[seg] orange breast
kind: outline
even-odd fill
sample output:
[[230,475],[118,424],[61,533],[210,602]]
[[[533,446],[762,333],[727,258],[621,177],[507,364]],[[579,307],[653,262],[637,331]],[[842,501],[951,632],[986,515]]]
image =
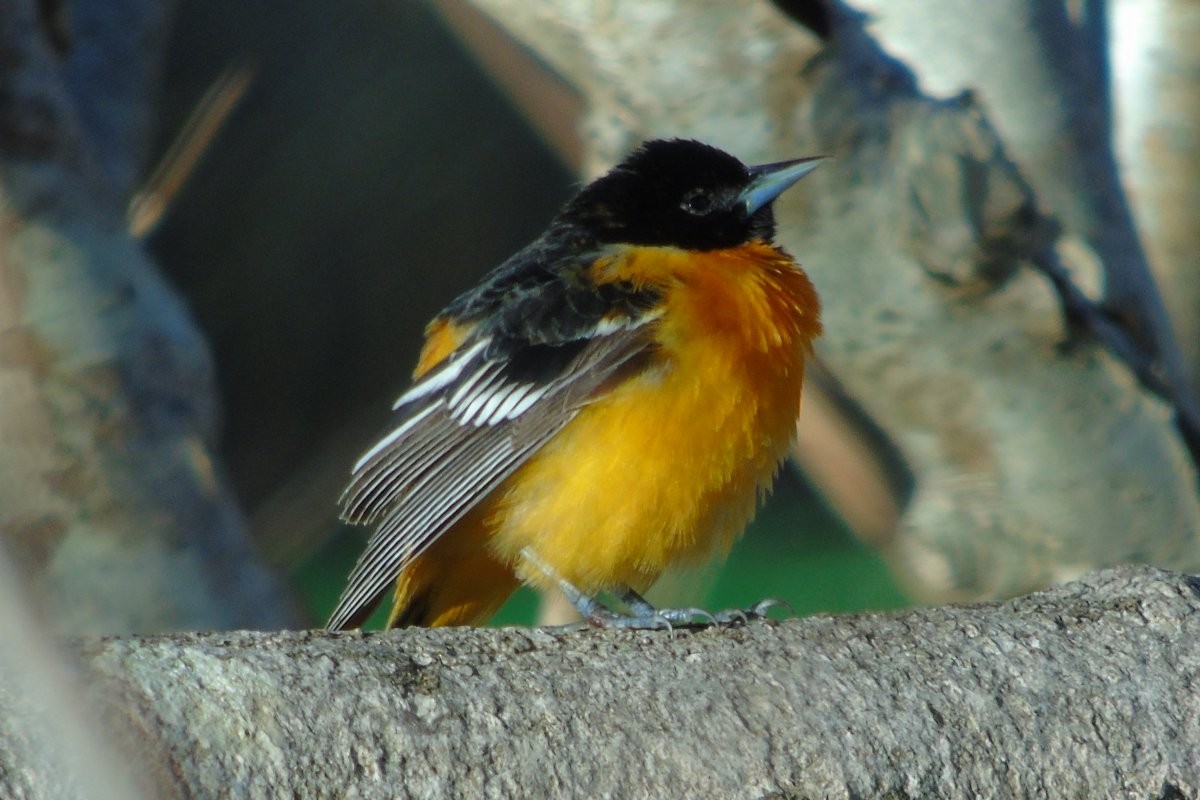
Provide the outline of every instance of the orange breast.
[[669,248],[629,248],[598,262],[595,272],[598,281],[623,280],[660,289],[665,307],[654,334],[661,349],[654,364],[591,404],[501,487],[491,520],[493,553],[517,565],[521,578],[545,587],[544,575],[519,563],[521,548],[531,547],[543,561],[586,593],[623,585],[645,590],[670,563],[704,559],[715,549],[727,549],[748,522],[789,447],[798,413],[805,355],[820,329],[818,299],[806,276],[785,253],[761,242],[738,248],[695,254]]

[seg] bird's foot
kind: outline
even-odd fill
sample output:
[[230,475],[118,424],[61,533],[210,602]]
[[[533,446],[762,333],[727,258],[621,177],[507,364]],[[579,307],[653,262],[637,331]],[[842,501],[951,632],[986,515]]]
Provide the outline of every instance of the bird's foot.
[[554,581],[583,619],[583,623],[563,627],[570,630],[588,627],[630,630],[673,630],[678,627],[701,628],[744,623],[767,619],[767,613],[772,607],[782,606],[794,614],[794,609],[784,601],[772,598],[764,599],[745,609],[728,609],[714,613],[698,607],[656,608],[631,587],[624,587],[616,594],[627,608],[629,613],[614,611],[595,597],[583,592],[544,562],[531,549],[527,548],[521,552],[524,559]]
[[769,619],[768,611],[773,608],[780,607],[785,609],[788,615],[795,615],[795,610],[791,605],[783,600],[775,598],[766,598],[745,609],[739,609],[735,608],[722,610],[712,615],[717,623],[724,624],[744,624],[751,621],[760,621]]

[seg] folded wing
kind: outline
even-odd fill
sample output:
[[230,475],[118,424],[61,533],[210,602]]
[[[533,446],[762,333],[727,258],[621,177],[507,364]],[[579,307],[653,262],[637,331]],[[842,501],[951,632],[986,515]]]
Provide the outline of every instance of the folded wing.
[[650,340],[641,321],[624,325],[601,325],[587,336],[555,344],[513,346],[484,337],[464,343],[396,402],[397,424],[357,462],[341,501],[343,518],[352,523],[377,525],[327,626],[332,630],[360,625],[403,570],[579,413],[580,409],[644,362]]

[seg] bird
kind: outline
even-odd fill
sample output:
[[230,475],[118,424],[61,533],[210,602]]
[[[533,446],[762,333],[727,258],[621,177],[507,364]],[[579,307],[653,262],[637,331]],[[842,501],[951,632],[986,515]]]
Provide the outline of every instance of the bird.
[[824,160],[814,157],[750,166],[710,144],[688,139],[658,139],[645,142],[569,200],[539,237],[495,268],[430,321],[410,387],[396,400],[388,429],[355,463],[339,505],[345,522],[375,527],[326,626],[332,630],[359,627],[392,590],[388,627],[483,624],[521,584],[563,591],[587,623],[603,627],[652,628],[717,619],[700,608],[657,609],[641,596],[668,566],[702,562],[728,552],[765,498],[793,440],[807,358],[821,329],[819,298],[809,277],[775,240],[774,200]]

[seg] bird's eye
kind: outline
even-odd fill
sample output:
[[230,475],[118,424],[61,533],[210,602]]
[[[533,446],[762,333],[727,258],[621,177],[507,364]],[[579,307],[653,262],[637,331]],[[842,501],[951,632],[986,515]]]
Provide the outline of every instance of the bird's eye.
[[709,212],[712,206],[712,198],[706,189],[693,189],[686,194],[681,203],[681,208],[690,214],[701,216]]

